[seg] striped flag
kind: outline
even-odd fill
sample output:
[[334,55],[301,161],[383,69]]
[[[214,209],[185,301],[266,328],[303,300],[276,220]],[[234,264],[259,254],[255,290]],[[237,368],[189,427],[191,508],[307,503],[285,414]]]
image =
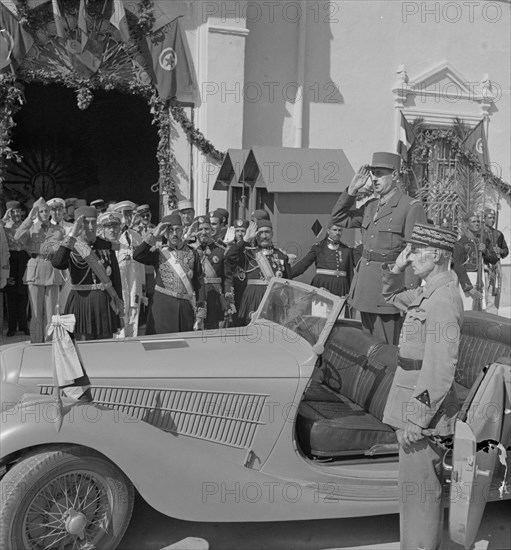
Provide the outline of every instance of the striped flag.
[[63,15],[64,11],[60,0],[52,0],[52,5],[57,34],[60,38],[65,39],[66,37],[65,24],[65,20]]
[[0,72],[7,67],[14,63],[20,63],[31,48],[34,43],[32,35],[21,26],[17,17],[17,11],[12,1],[8,0],[0,0]]
[[415,135],[412,126],[411,126],[401,111],[401,120],[399,134],[399,139],[397,149],[397,151],[405,162],[408,162],[408,154],[415,141]]
[[110,18],[110,22],[113,26],[117,28],[124,42],[129,42],[130,37],[127,19],[125,9],[122,0],[113,0],[112,13]]

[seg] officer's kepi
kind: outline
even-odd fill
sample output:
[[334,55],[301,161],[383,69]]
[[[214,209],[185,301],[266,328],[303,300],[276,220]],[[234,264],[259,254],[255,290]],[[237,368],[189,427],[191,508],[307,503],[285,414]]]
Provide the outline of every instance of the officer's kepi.
[[411,236],[406,242],[423,247],[430,247],[445,250],[452,253],[454,249],[454,245],[457,240],[457,235],[454,231],[428,224],[415,223]]

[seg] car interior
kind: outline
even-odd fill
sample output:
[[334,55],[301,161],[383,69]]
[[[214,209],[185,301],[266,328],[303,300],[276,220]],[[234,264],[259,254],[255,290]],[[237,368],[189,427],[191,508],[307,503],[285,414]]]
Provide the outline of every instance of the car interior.
[[[358,322],[345,319],[338,321],[332,330],[325,346],[325,350],[299,406],[296,424],[296,437],[303,453],[314,460],[333,461],[352,458],[356,456],[377,457],[399,453],[395,431],[381,420],[397,363],[398,347],[384,343],[378,338],[362,331]],[[492,362],[509,363],[511,359],[511,320],[476,312],[465,312],[461,335],[458,364],[455,376],[455,386],[461,404],[465,401],[480,372]]]

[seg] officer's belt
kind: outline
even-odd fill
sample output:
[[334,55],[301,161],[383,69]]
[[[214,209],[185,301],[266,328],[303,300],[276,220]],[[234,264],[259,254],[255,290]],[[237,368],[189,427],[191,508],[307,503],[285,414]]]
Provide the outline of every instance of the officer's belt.
[[185,299],[193,302],[193,297],[186,293],[180,293],[169,290],[159,286],[160,285],[155,285],[155,290],[166,295],[177,298],[178,299]]
[[370,251],[363,249],[362,256],[366,259],[370,261],[383,262],[390,262],[396,260],[401,252],[378,253]]
[[402,368],[404,370],[409,370],[407,371],[414,370],[421,370],[423,362],[422,360],[418,359],[414,359],[404,358],[400,356],[398,356],[398,366]]
[[204,283],[207,284],[221,284],[222,280],[221,277],[204,277]]
[[112,286],[111,282],[107,283],[85,284],[71,285],[71,289],[73,290],[80,291],[89,291],[98,290],[103,291]]
[[254,279],[248,279],[247,281],[247,285],[249,286],[258,285],[262,285],[267,286],[268,284],[268,282],[262,280]]
[[332,270],[326,269],[322,269],[318,268],[316,271],[317,274],[327,275],[339,277],[346,277],[347,273],[344,271]]

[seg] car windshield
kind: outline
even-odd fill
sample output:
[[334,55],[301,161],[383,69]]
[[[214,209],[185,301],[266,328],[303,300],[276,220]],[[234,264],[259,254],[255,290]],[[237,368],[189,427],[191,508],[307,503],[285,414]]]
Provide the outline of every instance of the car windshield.
[[266,321],[274,322],[296,333],[305,339],[313,346],[319,342],[324,342],[334,324],[342,305],[343,300],[325,291],[299,282],[273,278],[264,298],[253,318],[253,322],[262,323]]

